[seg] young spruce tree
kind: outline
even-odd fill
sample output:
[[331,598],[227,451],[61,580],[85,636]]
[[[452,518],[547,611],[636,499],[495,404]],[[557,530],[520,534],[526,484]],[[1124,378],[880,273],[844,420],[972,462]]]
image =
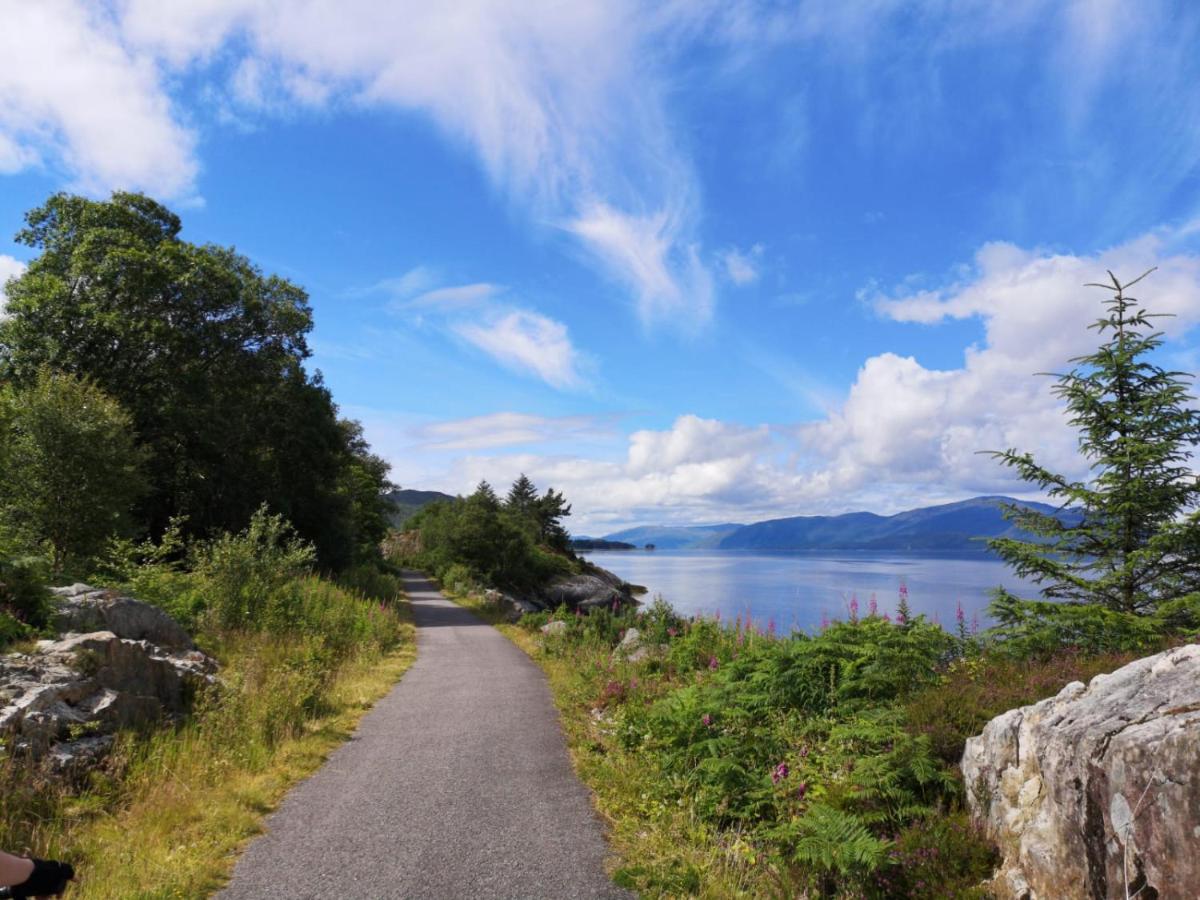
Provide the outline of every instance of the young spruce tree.
[[[1078,482],[1044,468],[1030,453],[1011,449],[991,454],[1061,503],[1064,513],[1060,518],[1017,506],[1007,508],[1008,517],[1039,539],[997,538],[988,544],[1023,577],[1033,579],[1050,599],[1100,606],[1112,612],[1142,616],[1163,612],[1163,604],[1200,590],[1200,479],[1187,463],[1200,436],[1200,412],[1190,406],[1189,374],[1162,369],[1148,358],[1161,344],[1161,333],[1152,330],[1152,318],[1126,290],[1150,273],[1123,285],[1110,271],[1111,285],[1087,285],[1114,290],[1114,296],[1106,302],[1107,314],[1090,326],[1107,338],[1094,353],[1071,360],[1073,370],[1057,377],[1056,394],[1066,402],[1070,424],[1079,431],[1079,450],[1091,463],[1091,476]],[[992,611],[1004,622],[1022,617],[1021,602],[1000,590]]]

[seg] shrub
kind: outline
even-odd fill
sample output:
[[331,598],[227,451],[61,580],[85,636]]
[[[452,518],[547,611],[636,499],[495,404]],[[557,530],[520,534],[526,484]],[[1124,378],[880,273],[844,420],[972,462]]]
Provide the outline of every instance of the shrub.
[[1029,704],[1054,695],[1071,681],[1088,681],[1097,674],[1114,670],[1139,657],[1136,652],[1093,655],[1064,650],[1045,660],[1019,659],[995,653],[986,653],[981,657],[964,659],[953,663],[937,682],[910,696],[904,704],[904,714],[911,732],[928,738],[935,754],[947,764],[957,766],[961,760],[966,739],[979,733],[991,719],[1010,709]]
[[50,595],[46,585],[45,561],[39,557],[25,556],[12,559],[0,559],[0,614],[28,630],[42,628],[47,624],[51,610]]

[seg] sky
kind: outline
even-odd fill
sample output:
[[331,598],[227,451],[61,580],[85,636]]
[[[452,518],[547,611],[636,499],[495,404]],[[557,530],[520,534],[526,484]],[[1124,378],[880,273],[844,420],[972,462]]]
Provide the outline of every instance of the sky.
[[631,524],[735,522],[866,509],[884,513],[986,493],[1031,494],[981,451],[1017,447],[1072,477],[1086,472],[1047,373],[1092,348],[1104,294],[1083,283],[1159,269],[1137,288],[1148,309],[1166,313],[1163,364],[1193,372],[1200,354],[1200,5],[1186,0],[894,0],[633,2],[281,0],[0,0],[0,280],[20,273],[31,251],[10,241],[26,212],[60,189],[102,198],[114,190],[143,190],[182,215],[186,240],[234,246],[262,268],[305,287],[314,309],[313,358],[345,415],[359,419],[400,486],[463,493],[485,478],[503,490],[520,472],[567,494],[575,533],[603,534]]

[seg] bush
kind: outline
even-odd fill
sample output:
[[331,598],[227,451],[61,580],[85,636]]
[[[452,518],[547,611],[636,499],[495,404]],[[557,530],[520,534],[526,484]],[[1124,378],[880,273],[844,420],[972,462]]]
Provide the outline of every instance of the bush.
[[195,554],[195,574],[204,582],[207,593],[207,611],[222,627],[267,626],[266,613],[279,614],[278,591],[310,572],[316,559],[313,547],[301,540],[281,515],[271,515],[263,506],[255,513],[246,529],[239,534],[225,534],[200,547]]
[[0,559],[0,613],[10,620],[30,630],[43,628],[47,625],[51,611],[50,594],[47,588],[47,575],[45,561],[38,557],[25,556],[13,559]]
[[1004,712],[1054,695],[1071,681],[1088,681],[1097,674],[1112,671],[1139,657],[1137,652],[1094,655],[1064,650],[1045,660],[1019,659],[992,652],[976,658],[962,659],[952,664],[937,682],[909,697],[903,707],[910,732],[928,737],[935,754],[948,765],[957,766],[961,760],[967,738],[980,734],[987,722]]

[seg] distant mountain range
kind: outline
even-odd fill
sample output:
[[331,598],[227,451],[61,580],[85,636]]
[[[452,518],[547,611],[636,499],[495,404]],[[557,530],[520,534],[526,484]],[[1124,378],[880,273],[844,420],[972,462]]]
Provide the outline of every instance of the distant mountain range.
[[647,544],[654,544],[657,549],[709,549],[718,547],[724,539],[746,526],[738,524],[719,524],[715,525],[683,527],[661,526],[644,526],[631,528],[603,536],[605,540],[629,543],[641,547]]
[[427,491],[408,489],[395,489],[384,496],[394,505],[394,511],[390,517],[392,526],[398,528],[420,509],[424,506],[434,502],[453,500],[453,496],[437,491]]
[[[605,535],[603,539],[631,543],[640,546],[650,543],[661,549],[811,550],[984,551],[986,538],[1009,536],[1029,537],[1003,518],[1001,506],[1006,503],[1015,503],[1049,514],[1057,514],[1057,508],[1044,504],[997,496],[982,496],[963,501],[911,510],[888,516],[857,512],[833,516],[801,516],[777,519],[746,525],[728,524],[686,527],[672,526],[642,526]],[[1075,517],[1068,513],[1059,515],[1069,519]]]

